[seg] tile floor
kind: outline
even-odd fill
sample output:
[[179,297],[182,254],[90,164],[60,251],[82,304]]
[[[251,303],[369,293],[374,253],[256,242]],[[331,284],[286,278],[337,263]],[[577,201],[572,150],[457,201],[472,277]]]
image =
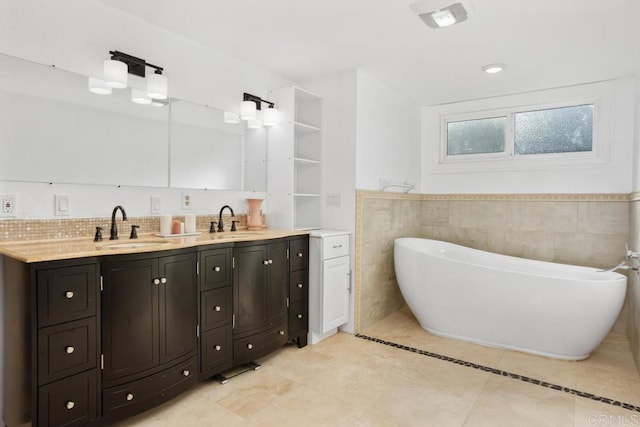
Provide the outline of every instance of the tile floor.
[[[223,386],[213,381],[202,383],[186,394],[162,406],[120,423],[118,427],[139,426],[485,426],[640,426],[640,413],[566,393],[374,342],[344,333],[340,333],[320,343],[300,349],[288,346],[259,361],[263,368],[236,377]],[[635,405],[640,407],[640,378],[633,362],[628,343],[623,335],[611,334],[588,360],[577,362],[560,361],[506,350],[484,347],[434,336],[421,329],[406,307],[362,332],[369,336],[526,376]]]

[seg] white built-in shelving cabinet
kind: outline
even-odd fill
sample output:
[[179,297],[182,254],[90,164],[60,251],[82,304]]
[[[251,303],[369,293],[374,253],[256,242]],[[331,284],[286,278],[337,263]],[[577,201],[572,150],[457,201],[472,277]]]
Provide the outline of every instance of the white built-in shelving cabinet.
[[268,222],[270,228],[316,229],[322,226],[322,99],[318,96],[295,86],[292,86],[272,91],[269,98],[280,112],[280,124],[269,129],[267,180],[268,203],[269,207]]

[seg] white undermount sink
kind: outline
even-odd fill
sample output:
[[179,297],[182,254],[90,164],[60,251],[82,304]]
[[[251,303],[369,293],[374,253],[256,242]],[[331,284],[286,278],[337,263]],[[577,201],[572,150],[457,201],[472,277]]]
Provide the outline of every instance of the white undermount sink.
[[254,237],[262,235],[264,233],[258,232],[247,233],[237,232],[225,232],[227,233],[217,235],[217,238],[221,239],[230,238],[243,238]]
[[113,249],[128,249],[145,248],[158,246],[162,246],[171,243],[165,240],[161,240],[159,241],[152,241],[130,242],[126,242],[106,244],[101,245],[96,248],[99,249],[106,250]]

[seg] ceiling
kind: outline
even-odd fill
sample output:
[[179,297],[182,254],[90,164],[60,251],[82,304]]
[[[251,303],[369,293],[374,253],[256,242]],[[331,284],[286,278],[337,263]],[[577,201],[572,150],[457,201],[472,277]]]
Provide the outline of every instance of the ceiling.
[[[99,0],[105,4],[189,38],[231,54],[250,63],[298,82],[337,72],[359,68],[379,81],[424,105],[433,105],[603,80],[632,75],[640,70],[640,26],[637,22],[640,12],[640,0],[461,0],[470,13],[466,22],[443,29],[429,29],[410,9],[411,0],[184,0]],[[507,65],[505,72],[489,76],[479,70],[484,64],[499,62]]]

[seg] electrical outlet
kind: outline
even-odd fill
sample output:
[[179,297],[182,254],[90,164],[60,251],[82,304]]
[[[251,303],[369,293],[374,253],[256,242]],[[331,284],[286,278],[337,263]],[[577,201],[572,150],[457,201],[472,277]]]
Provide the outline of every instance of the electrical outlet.
[[161,213],[162,209],[162,205],[161,198],[160,196],[151,196],[151,213]]
[[183,191],[181,200],[182,200],[181,204],[183,210],[191,210],[192,208],[192,198],[190,194],[186,192],[184,192]]
[[54,195],[54,216],[70,216],[70,206],[69,195]]
[[16,211],[15,206],[16,200],[15,195],[1,195],[0,198],[1,203],[0,212],[0,216],[10,217],[15,216]]
[[341,206],[341,194],[339,193],[328,193],[326,196],[326,205],[329,206],[337,207]]

